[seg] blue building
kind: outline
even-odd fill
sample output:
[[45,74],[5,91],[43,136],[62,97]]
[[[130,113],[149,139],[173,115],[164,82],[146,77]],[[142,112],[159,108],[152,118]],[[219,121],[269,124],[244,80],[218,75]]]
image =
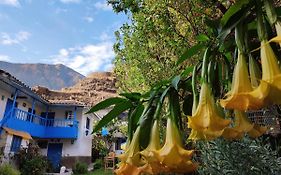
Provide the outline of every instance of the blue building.
[[31,141],[37,143],[40,148],[42,154],[46,156],[52,163],[54,167],[58,167],[62,165],[71,168],[76,161],[90,163],[91,159],[92,138],[90,134],[92,130],[93,121],[98,119],[96,115],[92,114],[85,115],[85,113],[88,109],[85,105],[79,102],[71,100],[56,100],[51,101],[43,98],[22,82],[7,72],[0,70],[0,127],[1,134],[0,145],[0,149],[2,157],[2,161],[8,161],[10,156],[16,152],[22,147],[27,147]]

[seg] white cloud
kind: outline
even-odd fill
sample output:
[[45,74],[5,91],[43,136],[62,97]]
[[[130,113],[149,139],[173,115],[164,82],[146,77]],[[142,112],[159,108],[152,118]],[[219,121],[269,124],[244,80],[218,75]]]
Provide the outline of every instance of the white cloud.
[[104,32],[100,35],[99,39],[102,41],[106,41],[111,40],[114,38],[108,34],[109,33]]
[[88,17],[84,17],[83,19],[90,23],[92,23],[94,19],[93,17],[87,16]]
[[24,41],[28,40],[31,35],[29,32],[23,31],[21,31],[17,33],[12,37],[10,34],[6,33],[1,33],[0,38],[0,43],[3,45],[9,45],[18,44]]
[[107,3],[105,0],[97,2],[94,4],[95,8],[106,11],[108,11],[112,10],[112,6],[108,4]]
[[6,55],[0,55],[0,61],[10,61],[10,57]]
[[58,55],[51,57],[52,63],[59,64],[63,64],[85,75],[86,75],[92,72],[101,71],[107,71],[112,70],[113,66],[112,62],[114,57],[113,47],[112,49],[113,43],[108,41],[106,41],[96,44],[89,44],[82,47],[77,47],[73,48],[63,49],[60,50]]
[[19,7],[20,5],[19,1],[17,0],[0,0],[0,4],[9,5],[10,6]]
[[80,0],[59,0],[63,3],[80,3]]
[[63,13],[67,13],[69,11],[67,9],[63,8],[57,8],[56,10],[55,8],[55,13],[58,14]]

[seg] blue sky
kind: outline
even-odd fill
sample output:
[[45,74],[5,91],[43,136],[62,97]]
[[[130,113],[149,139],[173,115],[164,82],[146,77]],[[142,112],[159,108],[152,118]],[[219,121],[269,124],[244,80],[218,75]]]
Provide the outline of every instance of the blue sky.
[[0,0],[0,60],[17,63],[35,63],[64,64],[85,75],[97,71],[107,71],[113,69],[112,61],[114,57],[112,46],[115,41],[114,32],[124,23],[129,20],[124,14],[115,14],[105,0]]

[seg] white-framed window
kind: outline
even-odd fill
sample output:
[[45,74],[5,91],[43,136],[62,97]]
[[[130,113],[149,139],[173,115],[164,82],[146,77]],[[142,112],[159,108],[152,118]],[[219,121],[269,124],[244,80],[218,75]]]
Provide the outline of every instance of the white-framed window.
[[73,111],[65,111],[65,119],[73,120],[72,119],[74,118]]

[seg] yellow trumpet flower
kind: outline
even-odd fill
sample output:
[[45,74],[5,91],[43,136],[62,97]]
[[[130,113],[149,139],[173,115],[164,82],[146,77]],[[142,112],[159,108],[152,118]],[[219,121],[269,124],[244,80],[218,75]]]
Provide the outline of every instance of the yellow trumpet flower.
[[264,134],[267,130],[267,127],[263,126],[260,126],[256,124],[254,124],[254,126],[248,133],[249,136],[253,138],[255,138],[259,137]]
[[188,127],[196,130],[197,131],[203,131],[205,135],[206,134],[211,136],[212,135],[216,137],[221,135],[222,132],[224,128],[228,126],[231,121],[227,119],[224,119],[223,117],[217,108],[213,97],[211,93],[210,89],[206,83],[203,83],[201,88],[199,102],[196,111],[193,115],[192,117],[188,117]]
[[157,120],[155,120],[151,131],[151,135],[149,144],[145,150],[141,151],[141,153],[140,153],[144,158],[146,162],[145,166],[143,166],[142,172],[152,174],[157,174],[161,172],[168,172],[168,168],[161,164],[156,154],[157,154],[157,149],[158,151],[161,147],[160,142],[159,125]]
[[193,153],[193,150],[186,150],[183,148],[181,140],[179,131],[176,125],[172,121],[169,117],[167,121],[166,138],[165,143],[163,147],[158,151],[156,153],[160,162],[165,166],[168,167],[169,171],[172,172],[176,173],[191,172],[195,171],[197,167],[197,164],[191,162],[191,158]]
[[220,101],[221,106],[228,109],[236,109],[242,111],[244,111],[250,109],[257,109],[261,108],[264,104],[264,100],[267,95],[268,95],[269,91],[269,89],[267,85],[261,82],[259,87],[253,90],[249,79],[249,76],[244,54],[239,51],[238,54],[238,60],[234,70],[233,79],[232,84],[231,91],[226,94],[226,98],[221,100]]
[[188,138],[188,139],[196,141],[197,140],[211,140],[215,139],[215,138],[220,136],[222,133],[218,133],[217,135],[211,134],[213,135],[209,135],[204,132],[195,130],[196,129],[192,129],[190,134]]
[[137,166],[126,163],[122,162],[124,163],[121,163],[121,166],[116,170],[115,171],[116,175],[140,175],[142,172],[142,170],[138,167]]
[[139,126],[136,130],[132,139],[124,154],[123,154],[117,157],[121,160],[121,166],[114,172],[118,175],[129,175],[127,174],[134,175],[138,175],[142,172],[142,168],[138,167],[138,166],[141,162],[141,158],[139,155],[140,148],[139,146],[139,142],[140,128]]
[[261,54],[262,74],[262,78],[261,83],[267,84],[270,90],[265,100],[268,105],[275,104],[281,104],[281,72],[278,64],[277,59],[269,43],[270,42],[262,41],[261,44]]
[[234,111],[235,117],[235,122],[234,127],[230,128],[226,128],[223,133],[222,136],[226,139],[230,140],[234,139],[238,139],[242,138],[244,134],[250,131],[254,126],[255,125],[251,123],[244,112],[236,110]]

